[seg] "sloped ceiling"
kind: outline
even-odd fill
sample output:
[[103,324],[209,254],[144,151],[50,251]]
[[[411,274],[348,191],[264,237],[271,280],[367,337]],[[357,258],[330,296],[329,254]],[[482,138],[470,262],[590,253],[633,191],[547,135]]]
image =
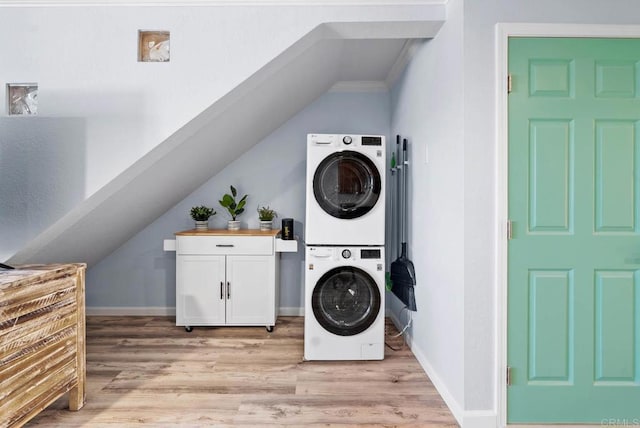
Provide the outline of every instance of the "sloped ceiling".
[[443,21],[415,22],[356,23],[324,24],[315,29],[226,95],[212,105],[117,177],[30,242],[7,262],[15,264],[69,262],[85,262],[91,265],[102,259],[241,155],[338,82],[347,80],[370,81],[384,81],[406,48],[406,40],[434,37]]

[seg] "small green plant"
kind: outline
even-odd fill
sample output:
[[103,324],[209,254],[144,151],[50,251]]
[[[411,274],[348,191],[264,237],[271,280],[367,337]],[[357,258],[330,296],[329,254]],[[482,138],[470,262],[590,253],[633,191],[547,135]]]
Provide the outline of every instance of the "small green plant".
[[246,200],[248,195],[245,194],[240,200],[236,202],[237,191],[235,187],[231,185],[230,188],[231,194],[224,194],[223,198],[219,202],[222,207],[226,208],[228,212],[232,218],[232,220],[236,220],[237,216],[244,212],[244,207],[246,204]]
[[191,208],[190,215],[194,221],[206,221],[212,216],[216,214],[216,211],[212,208],[207,207],[203,205],[201,206],[195,206]]
[[277,213],[268,206],[264,207],[264,206],[257,208],[257,211],[259,215],[259,220],[262,221],[272,221],[276,216],[277,218]]

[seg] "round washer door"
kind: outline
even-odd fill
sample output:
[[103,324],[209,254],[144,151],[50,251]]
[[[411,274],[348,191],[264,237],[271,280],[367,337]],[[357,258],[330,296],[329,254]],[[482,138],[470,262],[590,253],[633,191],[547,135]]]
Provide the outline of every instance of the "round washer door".
[[369,328],[375,321],[379,313],[381,305],[381,297],[378,286],[372,277],[362,269],[347,266],[334,268],[323,275],[314,287],[312,298],[312,307],[315,318],[323,328],[334,334],[342,336],[350,336],[358,334]]
[[332,216],[341,219],[353,219],[363,216],[373,208],[378,200],[381,190],[381,176],[374,162],[364,154],[352,151],[340,151],[327,156],[318,166],[314,174],[313,185],[315,199],[323,210]]

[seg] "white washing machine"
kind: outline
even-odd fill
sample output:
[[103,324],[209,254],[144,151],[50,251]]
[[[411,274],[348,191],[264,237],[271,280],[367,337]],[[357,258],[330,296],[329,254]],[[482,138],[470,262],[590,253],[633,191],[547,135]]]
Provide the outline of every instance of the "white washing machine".
[[336,246],[306,246],[304,346],[304,360],[380,360],[384,358],[385,272],[383,247]]
[[385,187],[386,153],[385,136],[319,134],[307,134],[307,174],[305,240],[308,245],[374,245],[383,246],[385,242]]

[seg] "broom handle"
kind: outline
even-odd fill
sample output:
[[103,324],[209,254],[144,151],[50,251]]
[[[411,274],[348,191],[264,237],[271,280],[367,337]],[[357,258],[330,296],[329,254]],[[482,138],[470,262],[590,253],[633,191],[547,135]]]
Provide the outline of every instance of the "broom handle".
[[398,178],[400,179],[399,190],[399,202],[401,215],[400,218],[400,232],[401,252],[402,250],[402,244],[405,238],[404,235],[404,222],[405,218],[404,207],[404,175],[405,171],[404,164],[404,153],[402,150],[402,145],[400,145],[401,158],[402,172],[402,176]]
[[407,152],[407,140],[406,137],[403,141],[403,201],[402,242],[402,253],[403,257],[407,257],[407,240],[408,218],[407,178],[408,169]]
[[396,142],[396,148],[398,161],[397,164],[398,170],[397,168],[396,199],[394,202],[397,206],[397,218],[395,226],[394,224],[397,243],[396,249],[397,253],[397,257],[400,257],[402,249],[402,223],[403,219],[402,204],[402,175],[403,169],[401,147],[400,145],[401,141],[400,135],[397,135]]

